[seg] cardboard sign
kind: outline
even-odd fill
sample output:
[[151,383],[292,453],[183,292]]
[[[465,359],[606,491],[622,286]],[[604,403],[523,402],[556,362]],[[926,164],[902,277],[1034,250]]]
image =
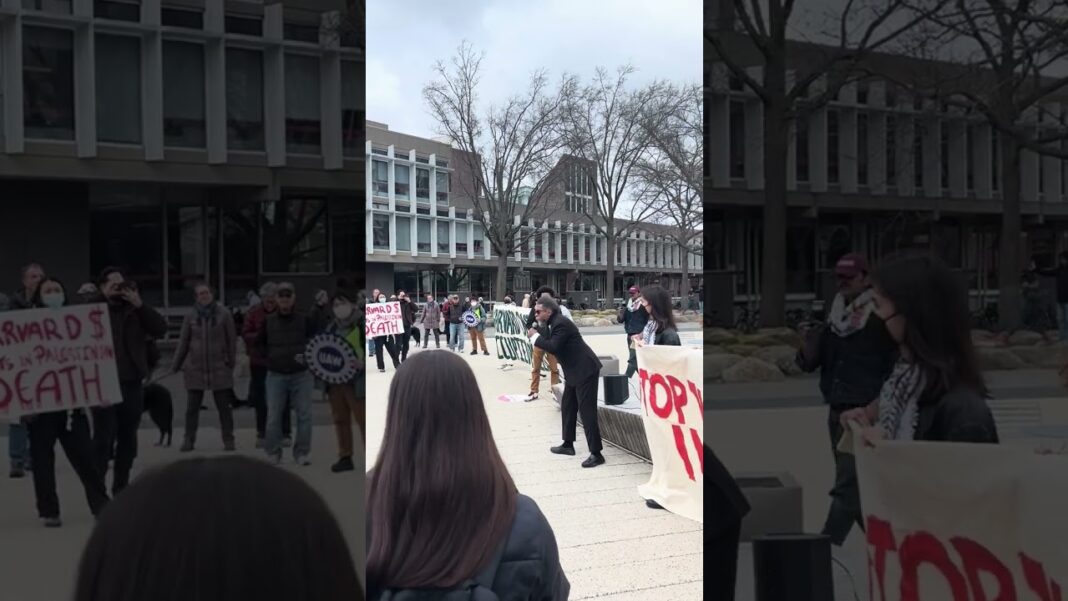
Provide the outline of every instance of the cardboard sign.
[[[495,342],[498,359],[509,361],[520,361],[528,365],[532,365],[533,347],[528,338],[525,323],[531,309],[525,308],[499,305],[494,308],[493,315],[493,325],[495,332]],[[545,373],[549,373],[549,364],[543,353],[541,371]]]
[[357,373],[356,363],[357,357],[352,345],[343,337],[330,333],[324,333],[316,336],[308,343],[305,353],[309,369],[319,379],[329,384],[339,385],[351,383],[354,379]]
[[703,523],[703,356],[700,350],[674,346],[648,346],[636,349],[643,421],[653,464],[650,481],[638,487],[641,497],[654,500],[666,509],[681,516]]
[[874,448],[858,444],[855,448],[869,559],[869,598],[873,601],[920,601],[930,599],[953,601],[993,600],[1060,601],[1068,581],[1068,522],[1063,515],[1068,502],[1068,456],[1039,455],[1027,448],[980,444],[887,441]]
[[399,300],[382,303],[367,303],[365,312],[366,320],[365,334],[368,338],[393,335],[399,335],[404,333]]
[[60,309],[37,309],[0,313],[0,418],[9,420],[30,414],[112,404],[122,402],[109,314],[105,304],[71,306]]

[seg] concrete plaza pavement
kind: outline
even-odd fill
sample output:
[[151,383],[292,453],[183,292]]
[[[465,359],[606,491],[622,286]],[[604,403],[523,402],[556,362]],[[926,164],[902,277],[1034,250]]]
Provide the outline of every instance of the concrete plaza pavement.
[[[7,478],[7,423],[0,425],[0,453],[3,457],[0,476],[0,584],[0,599],[7,601],[59,601],[71,598],[81,552],[94,524],[80,484],[60,446],[56,445],[57,489],[64,525],[57,529],[44,529],[37,517],[31,476],[16,480]],[[328,405],[319,401],[314,405],[311,466],[296,467],[289,448],[282,467],[299,475],[323,497],[338,521],[348,543],[362,581],[364,577],[363,475],[360,470],[336,475],[329,470],[337,455],[336,440]],[[174,394],[175,415],[174,442],[170,448],[155,447],[159,432],[146,414],[143,418],[139,438],[139,454],[134,465],[133,478],[145,470],[189,457],[219,455],[224,452],[215,407],[201,413],[197,449],[190,453],[179,453],[183,430],[185,397],[180,375],[160,381]],[[245,407],[234,412],[237,453],[260,459],[264,458],[263,450],[255,449],[254,411]],[[354,425],[356,455],[353,461],[359,466],[364,460],[359,431]],[[248,382],[239,379],[237,389],[239,395],[244,396]],[[237,540],[234,553],[243,552]]]
[[[833,459],[828,439],[825,406],[795,400],[812,396],[817,382],[809,378],[774,384],[709,385],[704,398],[713,400],[706,408],[706,441],[732,473],[789,473],[802,488],[804,528],[805,532],[820,532],[830,501],[828,493],[833,483]],[[994,396],[990,404],[996,420],[1002,444],[1057,448],[1068,439],[1068,390],[1056,388],[1056,372],[1052,370],[1028,370],[1029,373],[993,372],[985,374]],[[856,528],[840,549],[833,549],[833,556],[843,563],[851,575],[836,564],[832,565],[837,601],[868,598],[867,561],[863,534]],[[743,544],[740,554],[737,601],[754,601],[754,578],[751,545]],[[1003,392],[1023,393],[1023,398],[1008,396]],[[754,408],[743,408],[748,401]]]
[[[636,487],[648,480],[652,465],[606,443],[604,454],[607,464],[591,469],[580,468],[587,451],[583,434],[579,431],[575,457],[551,455],[549,447],[560,442],[560,413],[549,395],[548,377],[541,380],[541,399],[530,403],[505,403],[495,400],[499,394],[523,394],[529,391],[530,373],[524,365],[501,372],[490,330],[487,337],[490,356],[470,354],[470,339],[466,339],[463,357],[474,369],[499,449],[521,493],[534,498],[553,528],[560,551],[561,564],[572,586],[570,600],[596,599],[606,601],[696,601],[703,598],[703,525],[666,512],[647,508]],[[367,451],[369,469],[377,456],[384,428],[389,384],[395,372],[387,360],[387,371],[379,374],[371,360],[368,374]],[[613,354],[625,361],[626,347],[621,327],[611,335],[587,336],[587,342],[600,355]],[[419,349],[412,352],[451,352]]]

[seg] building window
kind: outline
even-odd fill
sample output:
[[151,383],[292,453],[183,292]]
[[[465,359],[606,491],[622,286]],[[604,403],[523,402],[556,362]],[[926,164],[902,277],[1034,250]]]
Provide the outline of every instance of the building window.
[[438,253],[449,254],[450,250],[449,240],[450,242],[450,229],[448,220],[440,219],[437,222],[437,249]]
[[809,124],[807,118],[801,117],[795,121],[796,127],[796,148],[795,152],[796,172],[796,178],[798,182],[810,182],[809,155]]
[[254,17],[227,15],[225,18],[225,33],[262,37],[262,19]]
[[949,129],[948,124],[944,121],[940,121],[938,130],[940,138],[940,185],[943,191],[949,187],[949,164],[950,160],[949,145]]
[[169,146],[203,148],[206,143],[204,55],[204,48],[201,44],[173,41],[163,41],[164,113],[164,128],[165,144]]
[[227,48],[226,53],[227,138],[228,148],[236,150],[262,151],[265,146],[264,121],[264,83],[263,54],[259,51],[234,48]]
[[923,190],[924,172],[923,134],[923,128],[917,124],[914,128],[913,153],[914,173],[914,185],[917,190]]
[[389,241],[390,237],[389,226],[389,215],[382,213],[374,213],[372,220],[372,232],[373,248],[377,250],[380,249],[389,249]]
[[740,101],[730,102],[729,119],[729,146],[730,178],[735,179],[745,179],[745,137],[746,133],[745,114],[745,104]]
[[354,61],[341,61],[342,83],[342,118],[343,136],[342,143],[344,157],[359,157],[363,151],[364,141],[364,112],[362,108],[364,96],[364,75],[361,69],[362,63]]
[[438,202],[441,203],[447,204],[449,200],[449,184],[450,182],[449,173],[445,171],[435,171],[436,181],[436,197]]
[[99,141],[136,144],[141,142],[141,55],[140,38],[134,37],[97,34],[95,51],[97,106],[107,110],[97,110],[97,133]]
[[61,14],[71,14],[72,0],[22,0],[22,9],[35,10],[45,12]]
[[420,168],[416,167],[416,171],[417,201],[429,201],[430,194],[429,190],[430,184],[430,173],[428,169]]
[[396,216],[396,247],[397,251],[411,252],[411,217],[406,217]]
[[591,247],[595,239],[590,237],[583,237],[584,243],[584,259],[587,263],[591,262]]
[[395,194],[398,199],[409,200],[410,178],[410,167],[407,165],[395,164]]
[[[332,257],[333,269],[334,273],[354,273],[358,269],[362,271],[363,260],[362,255],[366,253],[365,243],[366,235],[366,214],[364,209],[356,200],[358,192],[352,196],[348,196],[331,201],[331,218],[330,225],[333,253]],[[228,251],[225,258],[229,259],[232,253]]]
[[283,38],[287,40],[305,42],[315,44],[319,44],[319,26],[315,25],[311,25],[288,23],[283,23]]
[[140,5],[135,2],[129,2],[114,0],[94,0],[94,16],[97,18],[134,22],[140,22]]
[[867,82],[859,82],[857,85],[856,101],[858,105],[868,105],[869,86]]
[[320,150],[321,135],[320,110],[319,58],[308,56],[287,54],[285,58],[285,102],[287,151],[291,153],[306,154],[318,154]]
[[466,223],[456,222],[456,247],[457,253],[461,253],[466,254],[468,251],[468,239],[467,232],[468,224]]
[[427,219],[417,219],[416,226],[417,224],[417,251],[420,253],[431,253],[431,222]]
[[965,164],[966,176],[966,187],[969,192],[974,190],[974,167],[975,154],[974,150],[975,136],[975,126],[969,123],[965,129],[966,166]]
[[863,113],[857,115],[857,156],[858,178],[858,185],[867,187],[868,183],[869,160],[868,162],[868,122],[869,116]]
[[265,273],[292,273],[321,274],[330,272],[330,263],[327,200],[319,198],[290,198],[266,203],[263,210],[262,244],[263,268]]
[[832,110],[827,112],[827,150],[828,184],[839,184],[839,169],[839,115],[837,111]]
[[991,160],[990,164],[992,180],[992,191],[999,191],[1000,177],[1001,155],[1001,150],[998,131],[992,127],[990,136],[991,150],[990,154]]
[[73,140],[75,127],[73,71],[73,32],[64,30],[27,26],[23,30],[23,77],[24,95],[23,102],[25,133],[26,137],[65,140]]
[[477,223],[472,224],[473,232],[473,251],[476,256],[484,256],[484,231],[481,223]]
[[888,115],[886,129],[886,178],[889,186],[896,186],[896,168],[897,164],[896,149],[896,129],[897,127],[895,115]]
[[372,163],[372,190],[375,195],[386,197],[388,196],[388,163],[384,161],[374,160]]
[[199,11],[184,9],[165,7],[161,7],[161,24],[165,26],[201,30],[203,29],[203,13]]

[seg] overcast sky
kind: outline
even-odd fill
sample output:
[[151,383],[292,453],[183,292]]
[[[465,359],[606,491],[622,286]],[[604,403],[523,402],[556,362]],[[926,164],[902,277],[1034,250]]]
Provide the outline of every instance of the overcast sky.
[[497,103],[526,88],[531,72],[544,67],[554,83],[565,71],[588,78],[599,65],[612,70],[628,62],[638,69],[630,80],[635,86],[654,79],[698,83],[702,75],[702,4],[700,0],[453,0],[442,3],[425,0],[368,0],[366,19],[367,33],[366,89],[367,119],[389,124],[391,130],[426,137],[437,135],[437,128],[424,103],[421,88],[433,78],[432,67],[437,60],[449,60],[464,39],[486,54],[479,93],[483,102]]

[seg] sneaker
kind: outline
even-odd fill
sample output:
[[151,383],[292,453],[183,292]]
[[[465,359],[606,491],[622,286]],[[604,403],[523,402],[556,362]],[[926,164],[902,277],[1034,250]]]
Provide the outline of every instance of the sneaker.
[[298,456],[294,458],[296,464],[303,466],[310,466],[311,464],[310,458],[306,455]]
[[235,444],[233,440],[226,440],[228,441],[224,441],[224,451],[235,451],[236,449]]
[[47,528],[57,528],[62,526],[62,520],[57,516],[53,517],[46,517],[42,518],[43,525]]
[[598,466],[604,464],[605,460],[603,456],[599,453],[591,453],[589,457],[581,464],[583,468],[588,468]]
[[472,355],[476,355],[478,354],[477,350],[475,350],[470,353]]
[[287,448],[291,447],[292,445],[292,441],[291,437],[287,436],[286,435],[283,439],[282,443],[282,447]]
[[484,350],[483,353],[483,355],[487,355],[487,356],[491,354],[489,352]]
[[354,465],[351,457],[343,457],[331,466],[331,471],[335,473],[345,472],[355,470]]
[[574,456],[576,453],[572,444],[564,444],[557,446],[551,447],[550,451],[555,454],[567,455]]
[[194,451],[194,443],[189,440],[185,440],[180,448],[180,452],[184,453]]

